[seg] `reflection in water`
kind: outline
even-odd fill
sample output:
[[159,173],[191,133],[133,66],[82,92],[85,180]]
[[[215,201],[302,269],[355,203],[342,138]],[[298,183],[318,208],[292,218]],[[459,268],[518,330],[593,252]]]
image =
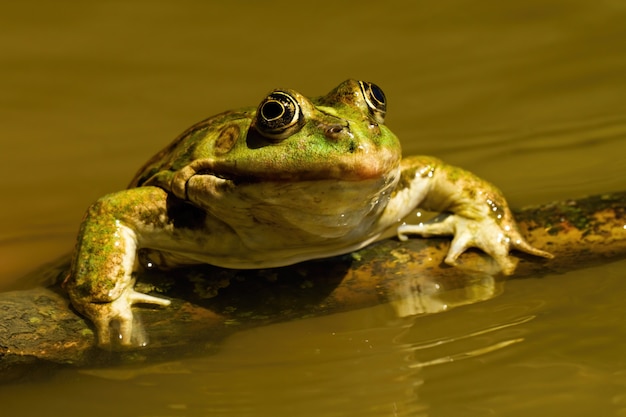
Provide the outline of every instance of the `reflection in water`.
[[434,277],[427,275],[429,270],[425,269],[423,275],[405,277],[401,280],[395,280],[388,290],[388,296],[394,309],[399,317],[405,317],[420,314],[429,314],[442,312],[455,307],[491,299],[502,292],[503,283],[496,281],[493,276],[485,273],[468,271],[463,273],[451,272],[455,279],[449,279],[439,273]]
[[[28,416],[43,408],[51,414],[80,415],[87,410],[92,417],[118,415],[121,401],[128,414],[150,416],[177,415],[201,416],[205,415],[271,417],[286,415],[313,416],[395,416],[486,415],[490,413],[519,416],[541,407],[580,405],[591,411],[604,398],[611,398],[616,407],[623,407],[623,389],[626,385],[625,374],[618,365],[623,358],[624,337],[610,332],[624,328],[622,295],[619,291],[624,265],[617,264],[612,273],[590,282],[584,273],[567,275],[567,287],[581,298],[563,297],[563,282],[557,279],[509,281],[506,292],[489,301],[450,308],[439,314],[419,314],[399,318],[392,304],[334,315],[258,328],[235,334],[212,352],[198,346],[198,358],[174,360],[163,364],[61,373],[45,384],[28,384],[5,386],[0,389],[0,401],[7,410],[22,410]],[[608,305],[596,302],[606,292],[613,295]],[[571,332],[583,332],[585,340],[571,340]],[[69,411],[66,397],[68,392],[76,399]],[[35,391],[39,401],[24,402]],[[446,299],[447,294],[441,290],[436,296]],[[572,318],[564,322],[560,315]]]
[[130,380],[135,379],[141,376],[155,374],[161,375],[174,374],[188,374],[192,372],[179,361],[175,361],[137,367],[135,366],[126,368],[122,367],[116,368],[94,369],[85,369],[79,370],[79,373],[86,375],[90,375],[110,380]]
[[[426,270],[423,275],[406,278],[402,280],[394,281],[395,286],[390,288],[389,296],[391,305],[398,317],[406,317],[444,312],[453,308],[488,300],[500,294],[503,290],[504,282],[498,281],[491,275],[485,273],[468,271],[461,273],[453,274],[456,279],[449,281],[438,273],[436,278],[428,275]],[[535,316],[527,316],[455,337],[447,337],[403,346],[408,350],[416,353],[420,350],[434,348],[440,348],[442,345],[489,334],[505,328],[523,324],[533,319]],[[417,368],[461,360],[489,353],[523,341],[523,337],[514,339],[503,340],[467,351],[463,351],[423,361],[417,359],[408,367]]]
[[[174,409],[181,409],[194,415],[271,416],[281,415],[324,416],[345,416],[345,409],[358,416],[429,416],[431,405],[420,393],[430,382],[423,369],[485,356],[524,340],[519,330],[513,338],[511,330],[529,323],[535,316],[507,316],[479,324],[471,330],[453,335],[443,330],[442,336],[433,338],[423,320],[435,313],[475,302],[477,298],[452,296],[459,288],[447,291],[440,286],[430,294],[403,294],[402,300],[422,300],[419,304],[442,307],[447,299],[448,308],[397,317],[397,301],[362,311],[355,311],[308,320],[281,324],[242,332],[231,337],[216,354],[155,365],[86,370],[79,373],[101,381],[86,380],[91,385],[101,385],[110,396],[127,387],[141,387],[138,401],[149,406],[145,411],[160,415]],[[493,294],[494,285],[485,285],[486,278],[473,276],[471,280],[478,286],[466,293]],[[175,386],[185,386],[184,390],[176,389],[175,398],[159,397],[157,393]],[[490,291],[475,289],[490,286]],[[282,340],[278,346],[274,342],[277,338]]]

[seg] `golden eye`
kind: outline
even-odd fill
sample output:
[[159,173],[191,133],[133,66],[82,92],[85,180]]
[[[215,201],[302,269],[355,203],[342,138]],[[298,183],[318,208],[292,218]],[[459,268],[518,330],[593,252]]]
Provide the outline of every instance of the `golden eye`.
[[377,123],[383,124],[386,112],[386,106],[387,104],[385,95],[382,89],[375,84],[363,81],[359,81],[359,82],[363,96],[367,104],[371,114]]
[[265,137],[273,141],[281,141],[297,132],[302,126],[302,115],[300,106],[296,99],[287,93],[282,91],[274,91],[265,98],[260,104],[257,111],[255,126],[258,131]]

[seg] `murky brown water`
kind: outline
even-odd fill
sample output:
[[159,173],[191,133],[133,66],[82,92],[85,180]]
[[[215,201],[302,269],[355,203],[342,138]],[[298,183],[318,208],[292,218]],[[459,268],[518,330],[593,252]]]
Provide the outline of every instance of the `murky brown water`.
[[[194,121],[226,109],[255,103],[274,87],[293,87],[309,95],[323,94],[347,77],[371,80],[383,87],[390,102],[387,124],[402,138],[406,153],[432,154],[467,168],[496,183],[516,206],[626,188],[626,4],[618,0],[466,1],[428,2],[316,2],[307,10],[288,2],[213,5],[208,2],[16,2],[1,7],[0,29],[0,288],[7,288],[25,272],[70,250],[84,208],[99,196],[123,188],[144,160]],[[621,262],[562,275],[510,281],[500,297],[435,315],[398,319],[387,306],[256,329],[229,337],[217,353],[135,371],[63,372],[42,383],[0,386],[0,405],[9,414],[180,416],[481,416],[626,415],[626,263]]]

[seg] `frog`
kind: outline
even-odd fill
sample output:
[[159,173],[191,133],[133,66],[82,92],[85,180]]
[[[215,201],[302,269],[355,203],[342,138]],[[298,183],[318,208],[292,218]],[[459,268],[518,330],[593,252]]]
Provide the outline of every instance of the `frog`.
[[[309,98],[292,89],[274,89],[258,105],[224,112],[206,119],[188,128],[140,169],[125,190],[103,196],[89,207],[80,226],[70,270],[64,283],[73,307],[93,323],[99,347],[107,348],[115,341],[123,346],[133,346],[133,304],[150,304],[167,308],[169,299],[134,290],[139,251],[149,251],[151,261],[165,268],[201,264],[240,269],[272,268],[351,253],[375,242],[393,228],[401,241],[410,236],[453,236],[444,263],[455,267],[461,254],[474,246],[490,256],[503,274],[512,274],[516,264],[510,252],[514,249],[537,257],[552,258],[550,253],[530,245],[521,234],[502,192],[489,182],[461,168],[450,165],[433,156],[402,156],[400,139],[386,126],[387,100],[382,89],[374,83],[348,79],[323,96]],[[402,220],[417,209],[443,213],[432,221],[412,225]]]

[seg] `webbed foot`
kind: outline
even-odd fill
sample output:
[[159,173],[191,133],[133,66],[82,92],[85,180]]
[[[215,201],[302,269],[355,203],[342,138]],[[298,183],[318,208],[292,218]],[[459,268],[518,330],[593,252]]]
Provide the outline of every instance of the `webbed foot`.
[[168,300],[138,292],[130,287],[124,291],[120,297],[110,302],[92,303],[83,306],[83,311],[92,321],[96,327],[97,333],[98,346],[104,348],[109,348],[112,343],[112,336],[111,332],[112,324],[117,324],[117,333],[115,337],[121,346],[143,345],[146,343],[141,340],[133,344],[133,338],[134,334],[132,304],[152,304],[162,306],[169,306],[171,302]]
[[473,247],[479,248],[492,257],[498,265],[501,272],[508,276],[513,273],[517,264],[516,260],[508,255],[511,249],[516,249],[540,257],[551,259],[553,255],[548,252],[532,247],[520,234],[514,222],[498,222],[491,218],[470,219],[459,215],[450,214],[443,218],[439,216],[430,222],[415,225],[409,224],[404,224],[398,227],[397,231],[399,239],[403,241],[408,239],[407,234],[418,234],[424,237],[454,235],[444,263],[451,265],[457,265],[457,258],[467,249]]

